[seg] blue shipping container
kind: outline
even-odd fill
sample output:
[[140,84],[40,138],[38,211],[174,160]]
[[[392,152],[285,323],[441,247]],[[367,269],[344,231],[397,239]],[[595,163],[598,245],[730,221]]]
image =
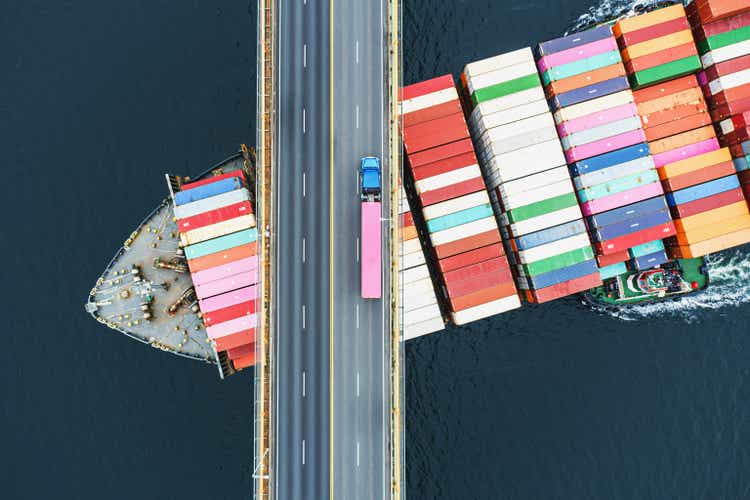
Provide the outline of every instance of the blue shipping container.
[[579,176],[573,177],[574,184],[577,189],[582,189],[594,186],[610,180],[645,171],[650,170],[655,168],[653,159],[650,155],[645,157],[639,158],[607,168],[595,171]]
[[660,239],[638,245],[633,247],[629,249],[630,256],[634,258],[639,257],[660,251],[662,251],[665,249],[663,241]]
[[669,261],[669,259],[664,250],[653,253],[645,255],[634,259],[632,261],[633,266],[636,270],[640,271],[654,267],[665,263]]
[[587,222],[591,228],[600,228],[623,221],[668,208],[667,202],[663,196],[652,198],[604,212],[587,217]]
[[568,267],[563,268],[534,276],[527,276],[525,277],[530,288],[536,290],[575,279],[581,277],[591,274],[598,271],[595,258],[587,261],[581,262]]
[[735,174],[673,192],[665,194],[670,206],[673,206],[690,202],[740,187],[739,181],[737,176]]
[[188,190],[176,192],[174,196],[175,205],[182,205],[221,194],[238,189],[243,186],[239,178],[235,177],[225,179],[200,186]]
[[737,172],[741,172],[750,168],[750,156],[744,156],[746,157],[741,157],[733,159],[734,165]]
[[611,26],[605,25],[599,27],[548,41],[539,44],[536,53],[540,57],[576,47],[613,36]]
[[599,170],[611,167],[650,155],[650,150],[647,142],[634,145],[576,162],[570,165],[570,171],[573,176],[579,176]]
[[525,235],[516,238],[515,242],[518,250],[525,250],[585,232],[586,228],[585,223],[580,219]]
[[630,88],[627,77],[618,77],[560,94],[554,95],[551,102],[553,110],[555,110],[597,98],[604,96]]
[[672,218],[668,209],[650,213],[638,217],[602,227],[592,232],[592,238],[596,241],[604,241],[645,229],[669,222]]

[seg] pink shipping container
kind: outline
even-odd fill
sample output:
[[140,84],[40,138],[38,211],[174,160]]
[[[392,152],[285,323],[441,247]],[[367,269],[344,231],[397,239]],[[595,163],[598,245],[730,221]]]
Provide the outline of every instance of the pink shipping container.
[[256,315],[243,316],[239,318],[214,325],[206,328],[207,333],[210,338],[215,339],[245,330],[253,329],[256,325]]
[[257,290],[255,285],[243,288],[205,299],[199,301],[199,306],[202,312],[204,313],[221,309],[244,302],[256,299],[257,297]]
[[619,193],[590,201],[581,204],[581,209],[584,216],[587,216],[603,212],[644,200],[663,194],[663,189],[660,181],[652,183]]
[[657,168],[662,166],[719,149],[720,148],[718,140],[714,138],[706,140],[679,148],[667,151],[653,155],[654,163]]
[[213,281],[200,285],[195,285],[196,294],[199,299],[203,299],[248,286],[257,283],[257,269],[225,278]]
[[214,281],[238,274],[242,272],[253,271],[257,269],[258,257],[253,256],[218,266],[194,273],[191,276],[194,285],[202,285]]

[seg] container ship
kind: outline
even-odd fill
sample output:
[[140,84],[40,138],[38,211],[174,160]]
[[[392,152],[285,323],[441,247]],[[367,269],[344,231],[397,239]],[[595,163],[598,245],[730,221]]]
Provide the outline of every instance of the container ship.
[[[529,47],[522,47],[465,64],[457,84],[451,74],[404,86],[400,98],[404,153],[399,205],[401,246],[399,262],[404,341],[523,307],[574,296],[605,307],[623,307],[698,293],[710,284],[704,256],[750,242],[750,4],[745,0],[695,0],[684,5],[669,3]],[[168,175],[169,195],[138,227],[110,263],[89,296],[86,310],[109,327],[165,351],[218,364],[222,377],[254,364],[256,256],[252,156],[247,149],[190,181]]]

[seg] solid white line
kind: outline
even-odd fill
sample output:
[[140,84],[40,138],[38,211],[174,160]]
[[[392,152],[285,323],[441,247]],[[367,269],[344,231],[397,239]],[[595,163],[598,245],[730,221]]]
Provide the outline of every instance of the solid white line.
[[303,197],[306,197],[306,172],[303,171],[302,178],[302,193]]
[[359,128],[359,106],[357,105],[355,109],[355,118],[356,128]]
[[305,329],[306,327],[306,307],[303,303],[302,308],[302,328]]
[[304,236],[302,239],[302,262],[305,263],[306,261],[306,239]]
[[356,174],[355,185],[355,191],[358,195],[360,192],[360,173],[358,170]]
[[357,330],[359,327],[360,322],[359,319],[359,304],[356,304],[355,307],[356,326]]
[[359,41],[357,40],[355,44],[355,58],[356,64],[359,64]]
[[360,260],[360,240],[358,236],[356,239],[356,262],[359,262]]
[[307,46],[305,43],[303,46],[303,67],[306,68],[307,64]]
[[358,468],[360,465],[360,443],[361,442],[357,441],[356,450],[356,462]]
[[306,372],[304,371],[302,371],[302,397],[305,398],[306,396]]
[[356,381],[356,396],[359,397],[360,397],[360,374],[361,373],[357,372]]
[[302,443],[301,449],[302,451],[302,465],[305,465],[305,441],[303,438]]
[[306,133],[306,110],[303,106],[302,113],[302,128],[303,134]]

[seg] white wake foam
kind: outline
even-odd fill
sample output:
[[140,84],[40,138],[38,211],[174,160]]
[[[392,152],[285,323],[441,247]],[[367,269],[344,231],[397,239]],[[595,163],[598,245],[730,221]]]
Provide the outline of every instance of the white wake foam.
[[590,7],[586,13],[582,14],[566,34],[588,28],[600,23],[613,19],[634,14],[645,10],[658,4],[677,3],[677,1],[633,0],[604,0],[597,5]]

